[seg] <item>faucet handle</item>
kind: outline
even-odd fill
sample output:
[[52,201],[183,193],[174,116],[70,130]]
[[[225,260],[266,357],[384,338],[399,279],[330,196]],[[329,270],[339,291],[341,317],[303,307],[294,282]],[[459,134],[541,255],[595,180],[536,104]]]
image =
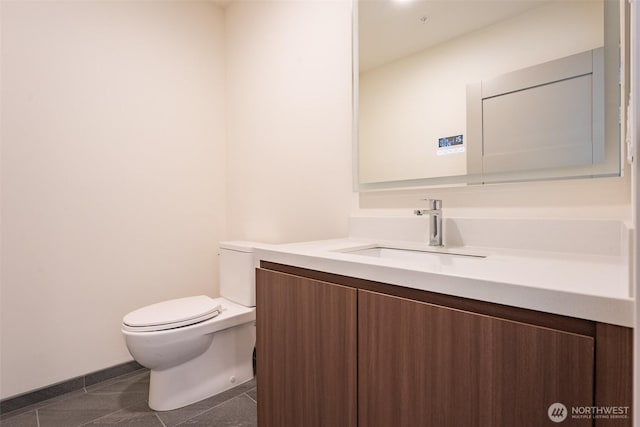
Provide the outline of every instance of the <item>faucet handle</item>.
[[430,211],[431,210],[440,210],[442,207],[442,200],[440,199],[435,199],[425,198],[420,200],[425,201],[428,203]]

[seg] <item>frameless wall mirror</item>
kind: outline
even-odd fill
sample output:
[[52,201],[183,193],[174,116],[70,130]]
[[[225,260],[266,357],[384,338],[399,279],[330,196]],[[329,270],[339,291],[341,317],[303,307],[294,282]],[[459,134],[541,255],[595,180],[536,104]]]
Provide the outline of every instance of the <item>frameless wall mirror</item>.
[[431,1],[366,0],[354,2],[354,104],[357,183],[359,190],[432,185],[472,185],[495,182],[614,176],[619,175],[621,166],[620,121],[620,40],[621,2],[617,0],[512,0],[490,1],[481,0]]

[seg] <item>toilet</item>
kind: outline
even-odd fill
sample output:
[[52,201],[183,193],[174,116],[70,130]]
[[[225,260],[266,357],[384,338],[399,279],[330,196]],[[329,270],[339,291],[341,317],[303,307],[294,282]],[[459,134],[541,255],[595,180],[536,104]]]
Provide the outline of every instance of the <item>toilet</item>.
[[149,405],[152,410],[163,411],[176,409],[202,400],[247,381],[253,378],[253,351],[255,344],[255,264],[252,244],[247,242],[221,242],[220,247],[220,298],[213,298],[203,295],[175,299],[154,304],[132,311],[123,317],[122,329],[128,350],[136,361],[150,370]]

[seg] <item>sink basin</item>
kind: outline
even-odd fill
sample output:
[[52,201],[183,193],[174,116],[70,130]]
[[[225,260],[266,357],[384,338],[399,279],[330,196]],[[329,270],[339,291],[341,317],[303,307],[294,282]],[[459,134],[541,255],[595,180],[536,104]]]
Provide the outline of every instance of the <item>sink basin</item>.
[[341,252],[357,255],[386,259],[410,261],[421,262],[435,262],[439,263],[449,261],[450,263],[454,259],[482,259],[487,257],[485,255],[471,254],[455,252],[451,252],[446,250],[438,251],[435,247],[433,251],[410,249],[405,249],[381,246],[361,248],[343,251]]

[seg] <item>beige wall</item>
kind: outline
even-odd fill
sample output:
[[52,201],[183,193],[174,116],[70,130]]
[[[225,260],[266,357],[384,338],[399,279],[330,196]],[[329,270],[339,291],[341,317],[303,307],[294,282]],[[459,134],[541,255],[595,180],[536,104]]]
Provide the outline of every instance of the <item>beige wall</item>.
[[122,315],[135,308],[169,298],[203,293],[217,294],[217,242],[225,238],[224,25],[222,9],[210,2],[2,2],[2,131],[2,253],[0,398],[10,396],[130,360],[119,329]]
[[290,1],[232,2],[226,7],[228,98],[227,110],[229,185],[228,221],[230,237],[269,242],[300,241],[345,236],[352,194],[351,189],[351,49],[350,42],[351,14],[349,1]]
[[130,360],[119,329],[122,316],[134,308],[168,298],[201,293],[217,296],[217,242],[228,238],[278,242],[345,236],[351,204],[351,94],[350,1],[301,1],[233,2],[224,11],[212,2],[1,2],[2,34],[2,254],[0,399]]
[[451,217],[478,218],[542,218],[612,219],[625,221],[631,225],[632,215],[630,195],[632,187],[628,171],[624,177],[592,179],[499,184],[465,187],[395,190],[360,193],[358,198],[359,214],[385,215],[394,214],[409,215],[414,208],[426,208],[425,198],[443,199],[443,215]]

